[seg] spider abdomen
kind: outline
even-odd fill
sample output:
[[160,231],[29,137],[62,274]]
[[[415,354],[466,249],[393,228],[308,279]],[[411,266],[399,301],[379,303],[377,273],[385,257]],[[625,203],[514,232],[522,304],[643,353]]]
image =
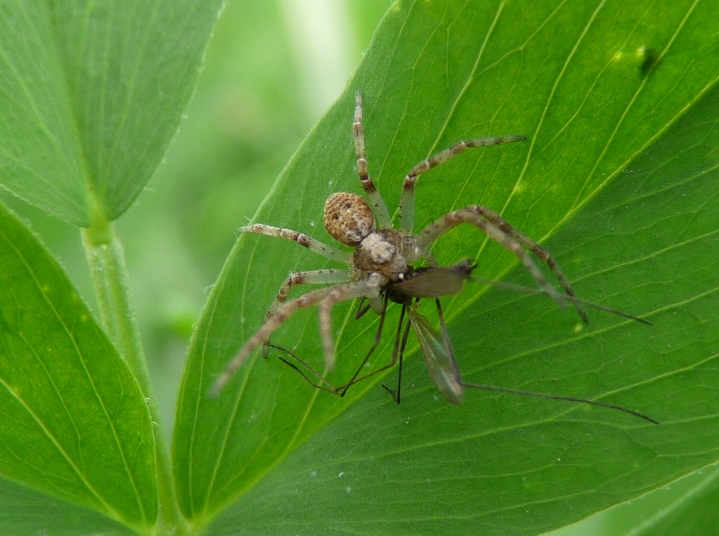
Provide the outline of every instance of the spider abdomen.
[[327,200],[324,209],[324,225],[329,234],[339,242],[345,245],[354,247],[375,230],[375,222],[372,209],[365,199],[355,194],[343,192],[332,194]]

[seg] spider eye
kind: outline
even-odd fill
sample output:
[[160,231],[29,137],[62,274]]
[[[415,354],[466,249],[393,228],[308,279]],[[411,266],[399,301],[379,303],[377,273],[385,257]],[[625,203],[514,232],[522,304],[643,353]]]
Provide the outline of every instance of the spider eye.
[[329,234],[339,242],[349,246],[356,246],[367,236],[375,230],[374,216],[370,206],[364,198],[352,193],[335,193],[327,199],[324,211],[324,225]]

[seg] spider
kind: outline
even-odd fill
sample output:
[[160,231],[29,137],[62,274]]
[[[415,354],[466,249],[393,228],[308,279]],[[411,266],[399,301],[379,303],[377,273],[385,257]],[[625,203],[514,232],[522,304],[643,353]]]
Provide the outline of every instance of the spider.
[[[258,347],[263,346],[263,355],[267,355],[271,335],[298,310],[317,305],[325,366],[328,371],[333,369],[335,361],[335,347],[332,334],[331,311],[336,303],[357,298],[367,299],[371,308],[383,318],[388,298],[393,300],[391,290],[410,278],[415,271],[412,264],[423,261],[431,268],[437,268],[437,263],[429,248],[442,236],[461,224],[472,225],[506,249],[515,254],[544,292],[561,305],[568,299],[573,302],[582,319],[587,322],[587,317],[569,282],[552,256],[533,240],[510,225],[499,214],[484,206],[474,205],[447,213],[414,235],[414,191],[417,177],[459,155],[469,148],[484,147],[523,141],[527,136],[517,135],[471,139],[460,141],[414,166],[404,178],[400,206],[400,228],[394,228],[386,205],[369,174],[362,119],[363,109],[361,92],[356,91],[353,130],[357,172],[363,189],[369,201],[356,194],[343,192],[333,194],[327,199],[324,210],[324,225],[329,234],[340,243],[353,249],[349,252],[332,247],[297,231],[256,223],[241,228],[240,232],[248,232],[291,240],[317,254],[346,265],[346,269],[325,269],[293,273],[282,283],[261,327],[245,344],[215,381],[210,394],[217,396],[232,376]],[[547,264],[566,294],[562,295],[549,283],[530,256],[528,251]],[[329,286],[287,301],[292,286],[323,283]],[[435,290],[415,290],[409,292],[408,297],[414,299],[457,293],[462,284],[438,295]]]

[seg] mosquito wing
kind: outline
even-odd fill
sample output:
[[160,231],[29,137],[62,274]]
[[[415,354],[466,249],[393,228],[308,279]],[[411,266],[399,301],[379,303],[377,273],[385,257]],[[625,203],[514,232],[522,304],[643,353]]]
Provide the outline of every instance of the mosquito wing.
[[454,357],[449,338],[441,335],[433,329],[426,317],[417,312],[414,307],[408,307],[409,318],[422,350],[430,377],[441,394],[451,403],[457,405],[461,404],[464,392],[464,387],[456,361]]
[[471,279],[471,273],[475,267],[468,259],[455,265],[447,267],[432,267],[420,268],[413,272],[405,281],[391,283],[390,292],[397,295],[389,297],[397,303],[407,303],[412,298],[438,298],[443,296],[454,295],[458,293],[463,289],[465,281]]

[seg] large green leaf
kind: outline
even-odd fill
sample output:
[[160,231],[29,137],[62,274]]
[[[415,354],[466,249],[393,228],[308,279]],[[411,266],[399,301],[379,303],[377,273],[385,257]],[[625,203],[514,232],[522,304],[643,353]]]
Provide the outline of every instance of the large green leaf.
[[[158,511],[158,497],[154,439],[148,406],[137,383],[125,363],[99,327],[58,264],[19,219],[0,205],[0,368],[0,471],[3,476],[59,499],[69,500],[91,508],[137,529],[155,524]],[[17,533],[26,521],[21,514],[30,507],[17,508],[12,501],[2,501],[3,518],[10,514]],[[36,502],[37,514],[42,516],[46,509]],[[9,484],[2,483],[2,494],[6,497]],[[28,505],[18,494],[12,493],[21,504]]]
[[[354,170],[351,130],[354,88],[363,89],[370,170],[390,207],[397,207],[403,174],[419,160],[461,138],[522,132],[530,138],[524,144],[473,151],[420,178],[417,189],[417,229],[453,209],[477,202],[490,207],[552,251],[583,298],[642,315],[655,323],[652,328],[602,313],[592,313],[588,328],[545,298],[474,285],[445,304],[455,351],[466,381],[596,399],[642,411],[661,421],[660,427],[606,409],[469,391],[461,408],[448,405],[437,395],[416,354],[406,362],[402,404],[397,406],[377,383],[395,381],[395,373],[354,387],[344,400],[315,390],[276,358],[249,362],[217,401],[205,396],[216,375],[258,326],[287,272],[325,267],[327,263],[292,243],[255,236],[241,236],[215,286],[194,336],[180,395],[174,442],[174,465],[183,512],[200,527],[231,504],[214,526],[216,533],[338,532],[531,534],[562,525],[641,494],[718,459],[716,354],[719,208],[715,193],[719,161],[717,4],[683,1],[647,7],[644,2],[474,2],[399,2],[390,10],[350,87],[299,150],[256,217],[257,221],[295,229],[329,242],[320,224],[323,202],[333,191],[361,191]],[[513,257],[472,230],[460,229],[440,241],[434,251],[444,264],[476,256],[479,276],[532,283]],[[350,304],[335,310],[339,364],[330,377],[338,383],[349,377],[370,345],[377,324],[369,317],[354,321]],[[315,311],[307,311],[285,324],[273,339],[321,367]],[[388,361],[396,310],[387,319],[390,328],[373,363]]]
[[94,216],[115,220],[129,207],[153,173],[178,126],[182,111],[189,100],[205,49],[221,5],[221,0],[102,1],[73,1],[13,0],[0,3],[0,91],[4,104],[0,117],[0,183],[22,198],[74,224],[88,227]]

